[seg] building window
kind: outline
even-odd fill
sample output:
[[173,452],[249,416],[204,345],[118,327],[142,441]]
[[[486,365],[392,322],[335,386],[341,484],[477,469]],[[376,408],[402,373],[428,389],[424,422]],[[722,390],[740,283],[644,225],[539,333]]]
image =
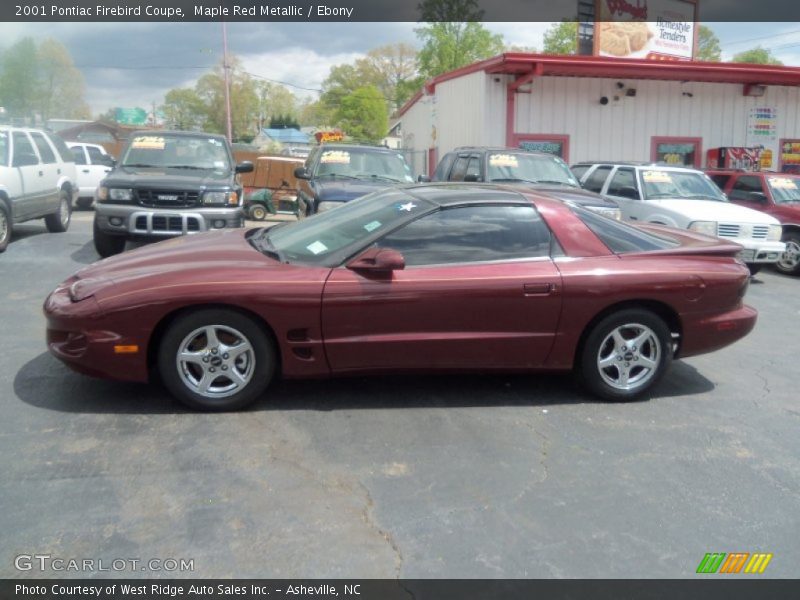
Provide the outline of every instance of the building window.
[[702,138],[666,137],[654,137],[651,138],[651,160],[654,162],[659,162],[677,166],[681,166],[701,168]]
[[514,134],[512,141],[512,145],[523,150],[553,154],[568,162],[569,160],[569,136],[557,134]]

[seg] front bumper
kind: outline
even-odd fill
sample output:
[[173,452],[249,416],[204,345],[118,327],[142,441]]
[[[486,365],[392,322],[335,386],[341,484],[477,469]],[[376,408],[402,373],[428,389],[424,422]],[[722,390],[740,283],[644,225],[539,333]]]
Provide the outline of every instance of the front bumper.
[[785,243],[778,241],[769,241],[739,238],[720,238],[725,240],[729,240],[741,245],[744,249],[740,252],[739,257],[744,263],[773,263],[777,262],[785,251]]
[[147,208],[136,205],[126,205],[102,203],[96,203],[95,219],[98,229],[105,233],[134,237],[167,237],[197,233],[217,229],[244,227],[244,214],[241,207],[229,208],[207,208],[179,209]]
[[[146,331],[133,330],[124,334],[106,326],[100,309],[93,296],[77,302],[72,302],[69,295],[69,284],[74,283],[73,278],[60,286],[49,295],[44,304],[44,311],[47,321],[46,341],[49,352],[76,372],[91,376],[123,381],[148,382],[148,372],[146,355],[147,341]],[[119,347],[127,348],[138,347],[138,352],[118,352]]]

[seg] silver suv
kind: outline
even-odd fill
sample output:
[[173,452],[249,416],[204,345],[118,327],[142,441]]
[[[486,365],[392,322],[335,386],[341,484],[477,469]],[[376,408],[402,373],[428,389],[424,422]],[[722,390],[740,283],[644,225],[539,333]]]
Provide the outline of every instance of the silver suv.
[[14,224],[43,217],[49,232],[65,232],[70,224],[72,202],[77,198],[76,171],[72,155],[63,140],[56,135],[39,129],[0,126],[0,252],[5,251],[10,240]]

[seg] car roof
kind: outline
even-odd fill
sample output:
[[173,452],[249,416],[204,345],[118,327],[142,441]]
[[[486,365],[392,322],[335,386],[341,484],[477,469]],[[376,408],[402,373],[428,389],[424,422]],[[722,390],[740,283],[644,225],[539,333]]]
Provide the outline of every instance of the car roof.
[[532,151],[520,148],[497,146],[461,146],[455,148],[448,153],[463,152],[498,152],[515,153],[545,156],[555,156],[555,155],[543,152]]
[[653,168],[661,170],[665,170],[683,172],[690,172],[703,173],[703,170],[692,167],[669,165],[664,163],[654,162],[641,162],[609,161],[602,161],[604,162],[590,163],[577,163],[571,166],[591,166],[595,165],[602,166],[629,166],[635,168]]
[[195,131],[162,130],[151,129],[153,130],[138,130],[131,133],[129,137],[149,135],[166,135],[178,137],[203,138],[210,138],[222,140],[227,140],[224,135],[210,133]]
[[526,203],[530,203],[533,199],[527,191],[494,184],[441,182],[421,185],[415,184],[397,188],[409,196],[443,206],[457,205],[475,203]]
[[319,145],[320,148],[340,149],[344,150],[355,149],[373,150],[374,151],[385,152],[400,153],[399,151],[388,147],[380,145],[358,144],[354,144],[343,142],[335,142],[333,143],[324,143]]

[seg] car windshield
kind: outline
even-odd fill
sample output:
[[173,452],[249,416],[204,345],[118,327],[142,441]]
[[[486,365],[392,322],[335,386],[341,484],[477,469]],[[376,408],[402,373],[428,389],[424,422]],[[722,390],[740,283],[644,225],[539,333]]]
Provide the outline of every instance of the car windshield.
[[353,179],[378,180],[401,182],[414,182],[413,176],[410,168],[401,153],[379,150],[373,150],[357,148],[333,148],[322,150],[316,172],[316,177],[340,177]]
[[774,201],[778,204],[791,203],[795,203],[800,202],[800,178],[788,176],[781,176],[777,177],[769,177],[767,178]]
[[559,157],[524,153],[504,152],[490,153],[487,158],[487,181],[500,181],[551,184],[561,184],[579,188],[579,183],[566,164]]
[[174,168],[230,171],[231,167],[230,159],[224,140],[215,137],[181,136],[155,132],[151,134],[139,134],[132,139],[121,162],[121,166],[138,167]]
[[6,131],[0,131],[0,165],[7,165],[8,161],[8,135]]
[[255,248],[282,261],[336,266],[350,253],[366,245],[372,239],[393,229],[411,216],[427,211],[432,205],[426,201],[417,199],[397,190],[383,190],[349,202],[334,210],[323,212],[298,222],[271,229],[255,229],[248,233],[248,238]]
[[706,176],[700,172],[653,169],[648,169],[641,172],[642,187],[645,200],[664,199],[692,199],[709,200],[727,202],[727,199],[718,187]]

